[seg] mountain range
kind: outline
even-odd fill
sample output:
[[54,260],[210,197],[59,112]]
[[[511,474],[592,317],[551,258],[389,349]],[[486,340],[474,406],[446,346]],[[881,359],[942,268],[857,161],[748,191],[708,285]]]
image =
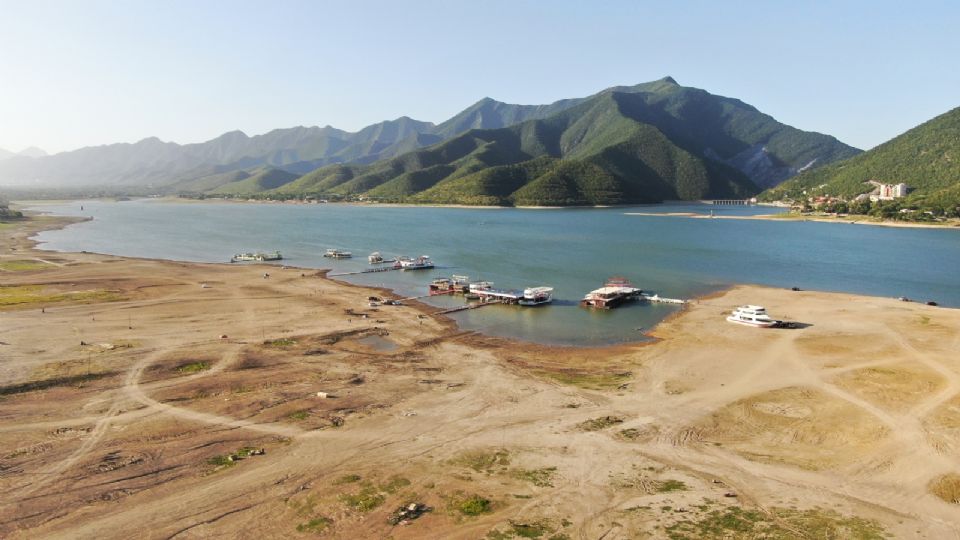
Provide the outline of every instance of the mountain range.
[[868,181],[891,184],[904,183],[911,187],[910,200],[917,202],[923,200],[935,204],[960,204],[960,106],[934,118],[860,155],[804,173],[762,194],[762,198],[770,200],[791,199],[798,200],[815,195],[829,195],[847,198],[872,191],[874,187]]
[[0,161],[1,161],[18,156],[30,158],[43,157],[49,155],[43,150],[36,147],[29,147],[19,152],[13,152],[0,148]]
[[589,97],[562,100],[546,105],[516,105],[485,98],[438,125],[405,117],[375,124],[352,134],[329,126],[280,129],[252,137],[235,130],[203,143],[180,145],[149,138],[136,143],[91,147],[41,158],[17,156],[0,161],[0,184],[46,186],[138,186],[164,193],[279,196],[325,195],[419,202],[472,202],[482,204],[593,204],[718,196],[744,196],[775,185],[799,172],[853,156],[861,152],[826,135],[801,131],[781,123],[738,100],[679,85],[670,77],[647,83],[609,88]]

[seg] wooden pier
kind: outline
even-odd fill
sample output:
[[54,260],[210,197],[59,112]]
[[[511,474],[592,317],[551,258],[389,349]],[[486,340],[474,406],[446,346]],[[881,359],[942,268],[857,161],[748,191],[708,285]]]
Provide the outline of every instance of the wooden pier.
[[475,309],[489,305],[497,304],[497,302],[481,302],[479,303],[468,304],[435,312],[434,315],[440,315],[453,313],[463,311]]
[[398,268],[390,267],[380,267],[376,268],[371,268],[360,271],[348,272],[344,272],[332,274],[328,274],[329,277],[334,277],[365,274],[392,271],[399,270]]
[[753,204],[750,199],[742,199],[744,200],[736,199],[723,199],[719,200],[715,200],[701,201],[707,203],[714,205],[749,205]]

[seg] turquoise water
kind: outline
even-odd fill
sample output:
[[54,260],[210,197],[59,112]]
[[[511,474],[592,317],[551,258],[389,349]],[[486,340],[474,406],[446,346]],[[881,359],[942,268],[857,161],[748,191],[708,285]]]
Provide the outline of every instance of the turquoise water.
[[[770,213],[771,208],[717,207],[685,204],[603,209],[557,209],[543,210],[259,204],[177,203],[143,200],[117,203],[89,201],[37,208],[58,214],[93,216],[94,220],[38,235],[44,249],[93,252],[189,261],[220,262],[241,251],[281,251],[289,265],[349,271],[368,268],[365,255],[378,250],[386,256],[427,254],[439,265],[433,271],[376,273],[348,278],[351,282],[388,287],[405,296],[422,295],[433,277],[463,274],[507,288],[547,285],[555,287],[555,304],[537,308],[494,306],[454,315],[463,328],[546,343],[589,345],[638,340],[638,328],[649,328],[677,309],[675,305],[637,304],[607,312],[594,312],[577,307],[578,299],[612,275],[623,275],[640,287],[668,297],[691,298],[738,282],[930,300],[954,307],[960,306],[960,230],[909,229],[808,222],[749,220],[716,220],[624,215],[630,211],[653,212],[715,211],[718,215]],[[356,259],[339,261],[324,259],[321,254],[331,246],[352,251]],[[462,300],[437,296],[428,300],[436,305],[458,305]]]

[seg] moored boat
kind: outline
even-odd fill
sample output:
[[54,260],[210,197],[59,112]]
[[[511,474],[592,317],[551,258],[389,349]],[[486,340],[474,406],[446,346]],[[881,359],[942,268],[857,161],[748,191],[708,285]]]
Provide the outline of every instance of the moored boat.
[[279,250],[272,253],[264,253],[260,252],[254,253],[249,252],[236,254],[231,258],[231,262],[252,262],[250,261],[259,262],[281,260],[283,258]]
[[444,277],[435,279],[431,282],[428,288],[429,294],[433,295],[450,294],[463,294],[469,292],[469,278],[465,276],[454,275],[449,278]]
[[523,297],[519,299],[518,304],[522,306],[536,306],[546,304],[552,302],[553,287],[532,287],[530,288],[526,288],[523,292]]
[[642,290],[633,286],[627,279],[620,277],[611,277],[606,282],[603,287],[594,290],[584,296],[580,303],[581,307],[589,307],[601,309],[610,309],[618,306],[626,302],[638,300],[642,297]]
[[395,264],[395,267],[403,270],[414,270],[434,268],[434,264],[429,256],[423,255],[413,259],[405,257],[400,257]]
[[340,259],[353,257],[351,252],[338,249],[327,249],[323,256],[329,258]]

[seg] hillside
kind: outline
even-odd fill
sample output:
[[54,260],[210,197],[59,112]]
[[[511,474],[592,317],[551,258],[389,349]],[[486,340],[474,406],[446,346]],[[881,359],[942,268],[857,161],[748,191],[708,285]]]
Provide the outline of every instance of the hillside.
[[871,179],[883,183],[905,183],[912,188],[911,199],[929,198],[944,203],[960,204],[960,106],[926,122],[858,156],[802,174],[762,194],[764,200],[799,199],[822,194],[848,198],[871,191],[874,186],[864,183]]
[[196,179],[181,181],[176,183],[171,186],[172,190],[177,193],[189,194],[194,193],[202,193],[214,190],[227,184],[239,182],[253,176],[250,172],[240,170],[208,175]]
[[[547,105],[516,105],[485,98],[438,125],[405,117],[375,124],[352,133],[330,127],[299,127],[280,129],[252,137],[236,130],[202,143],[181,145],[151,137],[132,144],[114,144],[31,158],[21,155],[0,159],[0,186],[59,187],[77,189],[96,187],[141,192],[175,193],[190,182],[216,175],[271,166],[302,175],[331,164],[372,164],[446,141],[473,129],[503,129],[530,120],[544,119],[608,92],[657,95],[673,101],[664,109],[678,124],[658,123],[658,127],[675,142],[683,140],[693,153],[736,167],[761,186],[774,185],[805,167],[817,166],[855,154],[856,150],[826,135],[804,132],[783,125],[739,101],[708,94],[703,90],[681,87],[671,78],[630,86],[618,86],[586,98],[563,99]],[[721,125],[697,126],[697,120],[719,121]]]
[[274,189],[282,186],[298,178],[298,175],[283,170],[270,167],[266,167],[251,174],[228,183],[225,183],[210,191],[211,194],[226,195],[243,195],[252,194]]
[[32,158],[43,157],[48,155],[45,151],[37,147],[29,147],[18,152],[14,152],[1,148],[0,149],[0,161],[18,156],[23,157]]
[[[744,197],[759,191],[757,186],[789,176],[799,169],[837,160],[859,152],[831,137],[801,131],[779,123],[738,100],[716,96],[702,90],[680,86],[671,77],[650,83],[608,90],[588,99],[570,100],[546,117],[494,129],[475,129],[436,145],[366,166],[342,165],[321,168],[263,196],[273,197],[318,196],[426,203],[508,205],[575,205],[631,203],[714,197]],[[488,109],[512,116],[521,112],[480,101],[472,118],[490,117],[482,112]]]

